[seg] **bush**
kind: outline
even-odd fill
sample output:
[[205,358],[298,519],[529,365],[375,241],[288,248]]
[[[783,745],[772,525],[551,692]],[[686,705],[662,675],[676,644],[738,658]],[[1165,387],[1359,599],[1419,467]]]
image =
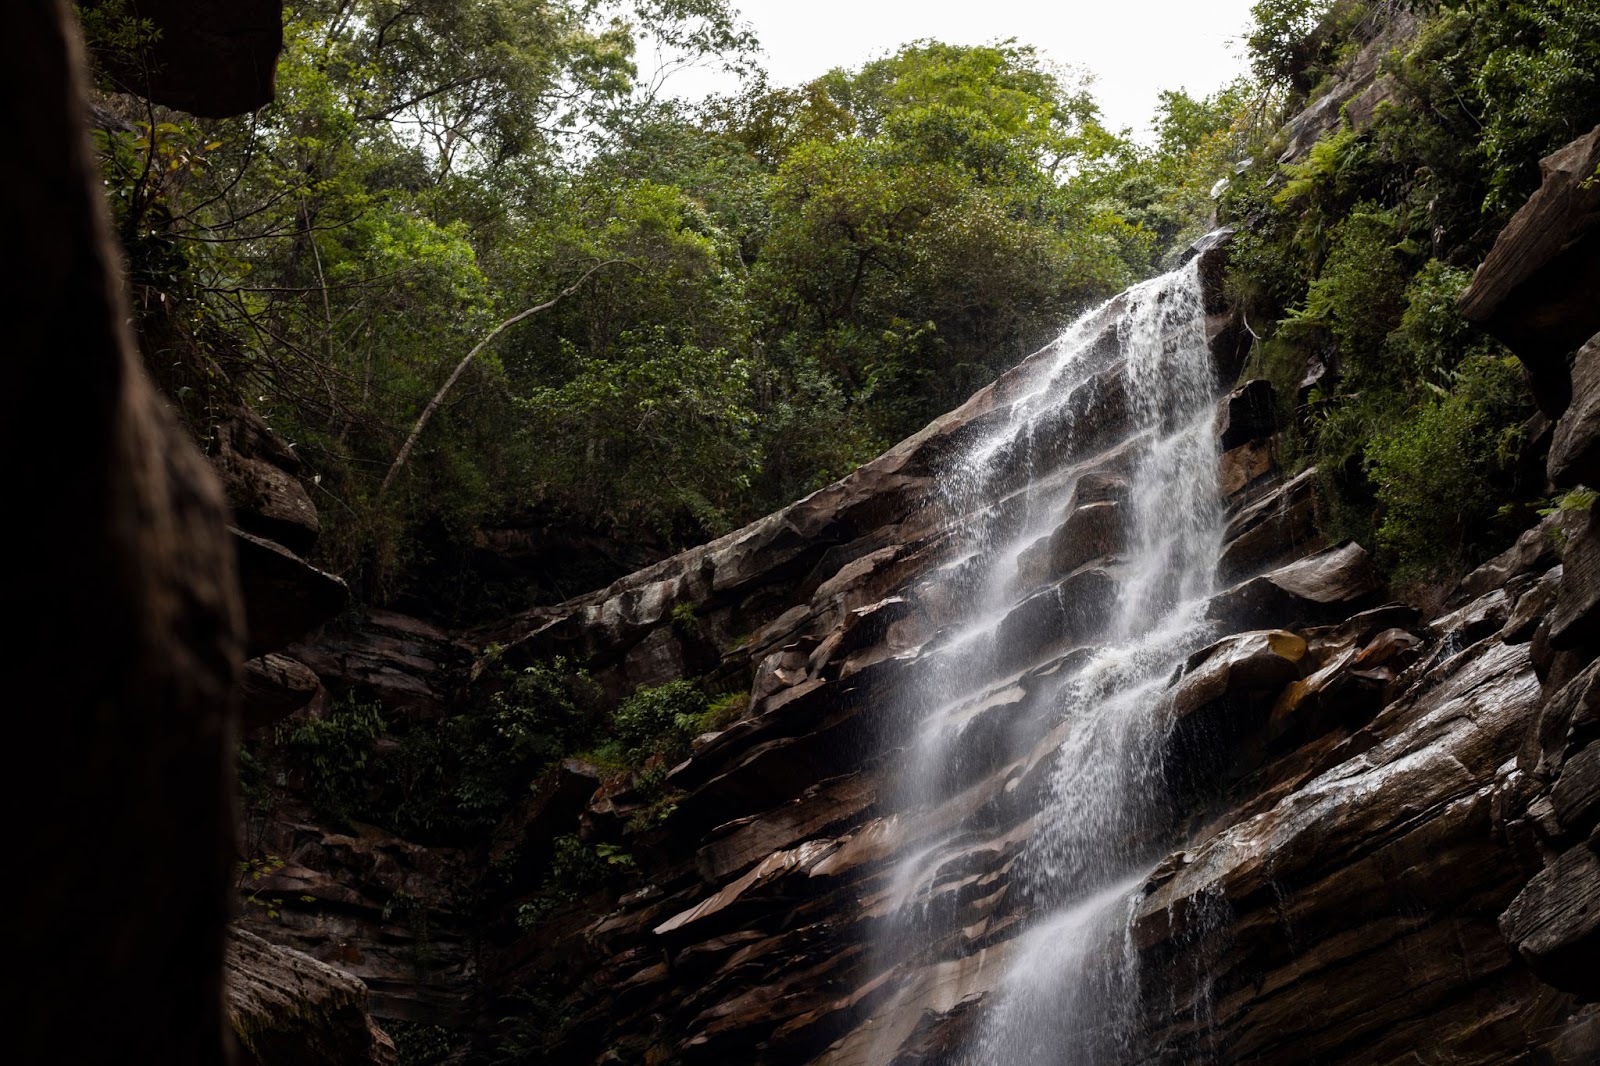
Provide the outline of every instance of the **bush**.
[[536,898],[520,905],[517,910],[516,923],[522,929],[532,928],[560,906],[575,902],[605,885],[612,877],[636,865],[632,856],[614,844],[587,845],[574,833],[555,838],[551,858]]
[[641,688],[618,706],[613,716],[614,735],[629,762],[638,763],[658,752],[676,755],[692,736],[698,719],[707,709],[707,698],[693,682],[680,679],[655,687]]
[[337,822],[346,823],[365,810],[373,785],[370,771],[375,742],[384,734],[385,724],[378,706],[349,698],[336,704],[325,718],[307,720],[294,728],[287,738],[287,751],[291,766],[302,774],[309,797],[321,813]]
[[1513,470],[1522,445],[1520,422],[1526,411],[1526,396],[1517,359],[1477,355],[1465,360],[1453,375],[1455,388],[1426,402],[1403,419],[1375,435],[1367,448],[1367,469],[1382,513],[1376,540],[1399,577],[1412,580],[1436,577],[1473,560],[1502,499],[1509,495],[1505,481]]
[[1401,323],[1407,274],[1401,260],[1393,215],[1370,204],[1361,205],[1335,228],[1331,248],[1320,273],[1308,288],[1304,309],[1290,319],[1295,326],[1311,324],[1327,329],[1339,346],[1341,369],[1350,380],[1350,388],[1393,383],[1393,368],[1385,353],[1387,334]]
[[456,725],[458,732],[463,725],[472,736],[464,752],[456,798],[463,813],[475,821],[491,821],[506,809],[515,791],[539,775],[548,766],[588,744],[598,724],[597,705],[598,691],[586,673],[561,658],[526,668],[513,676],[508,686],[491,697],[488,713]]

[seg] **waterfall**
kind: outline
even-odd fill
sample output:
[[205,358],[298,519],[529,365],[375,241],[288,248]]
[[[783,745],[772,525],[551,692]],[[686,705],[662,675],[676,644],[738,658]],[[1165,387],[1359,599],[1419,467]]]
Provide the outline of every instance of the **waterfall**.
[[[1220,548],[1224,512],[1217,492],[1216,381],[1205,337],[1199,271],[1194,264],[1136,287],[1080,319],[1054,343],[1013,398],[951,457],[940,478],[947,561],[914,591],[933,621],[892,710],[898,739],[889,795],[898,841],[875,955],[882,969],[958,961],[984,949],[983,1005],[956,1061],[978,1064],[1107,1063],[1124,1061],[1137,977],[1127,929],[1134,894],[1172,842],[1163,760],[1168,727],[1163,695],[1174,670],[1212,635],[1202,619]],[[889,1061],[916,1019],[895,1017],[893,1001],[882,1016],[874,1061]]]

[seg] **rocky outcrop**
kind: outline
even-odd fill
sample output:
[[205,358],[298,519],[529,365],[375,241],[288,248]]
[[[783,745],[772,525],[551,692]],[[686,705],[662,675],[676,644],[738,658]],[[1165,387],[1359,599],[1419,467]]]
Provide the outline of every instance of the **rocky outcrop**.
[[232,533],[246,613],[249,650],[254,656],[280,650],[341,610],[348,599],[348,590],[343,581],[314,567],[281,544],[233,528]]
[[307,706],[323,691],[321,679],[305,664],[283,655],[268,654],[248,661],[244,664],[240,687],[241,723],[246,733],[270,725]]
[[1380,106],[1396,99],[1394,79],[1384,67],[1384,61],[1394,49],[1414,36],[1419,24],[1414,13],[1387,8],[1385,14],[1373,16],[1378,20],[1359,47],[1341,63],[1326,86],[1320,88],[1308,105],[1292,118],[1283,130],[1284,146],[1278,158],[1279,163],[1295,163],[1303,161],[1317,141],[1344,121],[1357,131],[1370,125]]
[[1525,363],[1536,400],[1550,418],[1560,418],[1572,398],[1572,381],[1567,364],[1569,354],[1600,331],[1600,304],[1593,296],[1600,288],[1600,185],[1591,180],[1600,164],[1600,128],[1546,157],[1540,164],[1544,183],[1508,224],[1459,301],[1463,315],[1503,340]]
[[475,657],[475,648],[432,624],[394,612],[368,609],[321,627],[313,639],[294,644],[287,650],[318,676],[335,684],[342,691],[356,691],[382,705],[388,711],[414,719],[438,718],[452,705]]
[[[1276,473],[1275,466],[1268,466],[1254,481],[1266,481],[1254,499],[1235,493],[1235,509],[1224,532],[1224,544],[1218,565],[1218,573],[1224,580],[1231,581],[1274,565],[1291,563],[1325,547],[1317,522],[1319,502],[1316,489],[1317,470],[1312,467],[1285,481],[1271,476]],[[1223,455],[1225,473],[1228,459],[1232,452]]]
[[247,900],[239,920],[240,928],[341,971],[347,981],[358,979],[370,996],[373,1013],[380,1018],[454,1026],[466,1024],[477,963],[466,913],[471,897],[467,857],[456,849],[416,844],[369,825],[356,824],[340,829],[326,827],[310,808],[291,805],[279,809],[270,821],[252,828],[254,850],[277,858],[284,864],[247,883],[252,899],[281,901],[269,906]]
[[301,465],[291,446],[249,409],[238,406],[214,428],[212,466],[222,478],[235,527],[231,530],[246,618],[248,659],[241,691],[241,709],[246,729],[259,729],[307,706],[320,690],[320,683],[309,667],[283,652],[289,644],[300,639],[343,610],[350,596],[343,580],[314,566],[303,557],[312,550],[321,531],[319,515],[298,475]]
[[226,963],[226,1000],[228,1020],[239,1039],[239,1061],[245,1066],[394,1066],[397,1060],[394,1044],[368,1014],[368,989],[359,979],[291,949],[272,944],[244,930],[234,930],[229,934]]
[[[20,312],[8,330],[7,451],[17,459],[10,488],[15,525],[7,601],[15,615],[10,656],[19,670],[27,743],[15,747],[24,772],[9,775],[19,819],[10,856],[20,872],[6,934],[15,970],[9,1057],[32,1063],[114,1062],[135,1054],[156,1061],[219,1065],[228,1061],[222,997],[223,942],[232,873],[233,688],[242,642],[240,612],[221,488],[146,379],[127,326],[130,317],[102,194],[83,124],[85,80],[73,17],[61,1],[6,5],[0,17],[9,54],[0,69],[0,107],[11,135],[27,147],[28,164],[0,171],[9,258],[16,268],[7,293]],[[39,407],[49,397],[70,397],[76,425],[43,441]]]
[[111,69],[127,90],[166,106],[204,117],[224,117],[256,110],[273,100],[277,57],[282,45],[282,0],[138,0],[138,17],[151,22],[158,33],[148,52],[137,64],[126,55],[116,53],[96,58]]
[[1600,333],[1596,333],[1578,352],[1571,370],[1572,396],[1569,406],[1556,425],[1548,456],[1547,469],[1550,483],[1559,488],[1600,485]]
[[[1530,876],[1500,827],[1517,778],[1513,760],[1541,703],[1526,617],[1545,596],[1554,556],[1535,550],[1501,562],[1503,582],[1428,628],[1402,605],[1359,610],[1379,592],[1358,547],[1317,553],[1257,579],[1285,599],[1224,620],[1254,626],[1277,609],[1291,629],[1239,633],[1196,655],[1171,691],[1174,711],[1198,736],[1225,737],[1224,760],[1181,786],[1203,815],[1190,845],[1157,867],[1135,921],[1153,1062],[1175,1055],[1273,1061],[1387,1062],[1418,1043],[1421,1030],[1460,1061],[1494,1062],[1552,1039],[1573,1007],[1568,993],[1543,982],[1499,932],[1500,917]],[[579,1016],[550,1054],[554,1060],[587,1058],[604,1041],[628,1058],[675,1054],[691,1061],[901,1062],[953,1046],[991,994],[1023,912],[1004,889],[1028,805],[1017,798],[1038,785],[1039,753],[980,763],[969,801],[993,810],[990,833],[968,846],[966,872],[948,883],[950,903],[970,911],[960,941],[930,943],[911,972],[876,974],[861,950],[893,890],[891,855],[913,846],[920,829],[885,814],[872,692],[916,669],[914,611],[847,653],[834,638],[800,639],[822,617],[843,632],[851,623],[814,600],[805,619],[786,618],[752,640],[775,672],[749,717],[696,745],[697,753],[672,776],[685,789],[675,830],[699,844],[659,854],[644,885],[580,931],[564,923],[539,928],[485,977],[514,985],[564,960],[590,983],[570,1001]],[[966,710],[973,755],[988,722],[1002,728],[1050,675],[1071,669],[1075,653],[1037,645],[1034,665]],[[888,592],[860,568],[863,601]]]
[[240,527],[256,536],[275,541],[301,556],[310,552],[321,531],[320,517],[298,475],[301,463],[291,447],[258,416],[245,408],[237,408],[216,428],[213,462],[223,480],[235,518]]
[[[1328,662],[1329,675],[1376,681],[1314,740],[1266,767],[1269,785],[1227,818],[1228,826],[1174,857],[1154,876],[1133,924],[1143,972],[1177,979],[1171,1016],[1155,1020],[1157,1041],[1170,1047],[1225,1047],[1228,1060],[1390,1062],[1415,1047],[1420,1026],[1429,1028],[1429,1047],[1445,1061],[1503,1062],[1563,1016],[1569,1001],[1524,970],[1497,931],[1497,914],[1527,877],[1496,833],[1497,810],[1516,783],[1513,756],[1539,709],[1540,693],[1527,643],[1507,643],[1502,590],[1427,633],[1408,637],[1423,654],[1409,669],[1373,678],[1371,664],[1391,654],[1382,637]],[[1502,623],[1494,633],[1471,640],[1478,617]],[[1278,709],[1303,710],[1292,686],[1279,695]]]

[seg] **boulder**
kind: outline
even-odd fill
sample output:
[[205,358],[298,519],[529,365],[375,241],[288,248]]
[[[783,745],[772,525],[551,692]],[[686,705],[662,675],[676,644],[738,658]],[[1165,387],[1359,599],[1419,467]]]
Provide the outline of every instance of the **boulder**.
[[1473,599],[1506,586],[1512,579],[1525,574],[1542,572],[1557,564],[1561,557],[1558,545],[1564,535],[1558,529],[1555,516],[1551,516],[1537,526],[1522,533],[1511,547],[1482,564],[1463,579],[1457,591],[1457,600]]
[[1563,572],[1555,609],[1550,618],[1550,641],[1553,648],[1560,650],[1593,647],[1600,638],[1600,526],[1593,511],[1573,513],[1563,527],[1566,537],[1562,552]]
[[1600,330],[1600,234],[1600,184],[1591,180],[1600,164],[1600,130],[1599,126],[1541,161],[1543,184],[1505,227],[1458,303],[1463,315],[1505,342],[1527,366],[1531,388],[1542,411],[1554,419],[1564,414],[1572,394],[1572,380],[1565,361],[1571,352]]
[[1055,532],[1024,551],[1018,561],[1019,576],[1028,587],[1036,587],[1041,583],[1071,572],[1092,560],[1115,554],[1122,550],[1125,540],[1123,505],[1115,499],[1108,499],[1077,506]]
[[1127,479],[1123,474],[1106,470],[1096,469],[1085,473],[1079,478],[1073,493],[1073,506],[1105,502],[1126,502],[1130,491]]
[[1555,426],[1547,462],[1548,479],[1558,488],[1573,488],[1580,484],[1592,487],[1600,485],[1600,333],[1596,333],[1579,351],[1572,368],[1572,400]]
[[1248,441],[1224,452],[1219,459],[1219,491],[1229,502],[1248,502],[1278,469],[1274,453],[1274,441],[1270,439]]
[[1533,877],[1501,916],[1499,924],[1506,940],[1542,980],[1591,1001],[1600,997],[1600,968],[1594,964],[1600,953],[1600,857],[1586,842],[1569,847],[1556,860]]
[[1220,402],[1217,424],[1220,447],[1225,451],[1272,434],[1277,429],[1276,400],[1272,384],[1266,380],[1256,379],[1247,382],[1237,388]]
[[1574,834],[1586,834],[1600,819],[1600,743],[1589,743],[1566,760],[1551,791],[1550,799],[1555,817],[1562,830]]
[[343,580],[316,568],[282,545],[233,527],[232,533],[245,609],[249,654],[257,656],[284,648],[340,612],[349,600],[349,590]]
[[1331,548],[1239,584],[1213,597],[1207,608],[1207,618],[1242,630],[1277,625],[1301,625],[1327,622],[1354,612],[1377,595],[1381,587],[1367,552],[1354,542],[1341,547]]
[[241,1066],[393,1066],[397,1061],[395,1045],[370,1017],[368,988],[357,978],[295,950],[274,945],[243,929],[232,929],[229,934],[226,961],[226,1003],[228,1019],[239,1041]]
[[321,531],[318,512],[297,475],[300,463],[291,448],[254,413],[240,408],[217,430],[217,449],[212,461],[222,478],[237,526],[259,536],[277,541],[298,554],[309,553]]
[[1250,573],[1305,556],[1326,544],[1317,529],[1316,518],[1318,503],[1315,468],[1311,468],[1276,487],[1243,508],[1229,522],[1224,531],[1224,546],[1218,562],[1218,574],[1223,581],[1233,581]]
[[1306,641],[1298,635],[1284,630],[1270,630],[1238,634],[1225,638],[1191,657],[1171,694],[1171,705],[1174,718],[1184,718],[1223,701],[1260,698],[1270,704],[1284,686],[1301,676],[1308,649]]
[[996,636],[996,661],[999,669],[1006,671],[1028,665],[1047,652],[1060,650],[1091,638],[1109,615],[1115,600],[1115,586],[1119,580],[1114,567],[1096,562],[1078,568],[1052,586],[1048,586],[1021,601],[998,624]]
[[244,665],[240,689],[241,726],[246,732],[262,728],[285,718],[308,705],[322,690],[320,679],[308,666],[292,658],[274,652],[247,661]]

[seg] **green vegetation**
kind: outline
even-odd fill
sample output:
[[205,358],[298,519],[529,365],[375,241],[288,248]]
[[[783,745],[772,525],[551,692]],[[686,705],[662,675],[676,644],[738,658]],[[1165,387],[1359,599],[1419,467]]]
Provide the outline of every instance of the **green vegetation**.
[[617,869],[633,868],[633,857],[614,844],[587,845],[575,834],[567,834],[554,839],[552,855],[536,897],[516,908],[516,923],[521,928],[529,928],[537,924],[559,907],[579,901],[582,897],[605,886]]
[[[319,558],[374,602],[409,597],[448,617],[484,616],[510,607],[470,571],[474,531],[518,516],[666,551],[726,531],[840,475],[943,411],[1047,338],[1078,309],[1143,276],[1184,222],[1142,175],[1145,153],[1103,127],[1086,85],[1014,42],[967,48],[927,41],[798,87],[772,87],[754,71],[740,93],[690,108],[638,83],[635,53],[662,44],[679,57],[749,70],[753,45],[723,0],[639,0],[603,8],[580,0],[297,1],[289,5],[276,102],[251,116],[212,122],[152,107],[137,95],[148,30],[119,2],[92,6],[85,25],[103,72],[101,151],[110,202],[126,249],[146,362],[201,441],[243,399],[296,445],[327,527]],[[1174,95],[1169,140],[1190,152],[1238,99],[1200,104]]]
[[[1542,505],[1523,426],[1532,410],[1514,359],[1459,318],[1455,301],[1507,217],[1537,184],[1537,158],[1600,121],[1600,10],[1556,0],[1261,0],[1250,37],[1253,74],[1206,98],[1164,92],[1148,148],[1104,128],[1086,84],[1015,41],[959,47],[928,40],[799,86],[772,86],[750,65],[753,45],[722,0],[643,0],[606,9],[578,0],[306,0],[290,5],[277,102],[250,117],[203,121],[148,105],[136,76],[151,28],[111,0],[88,8],[84,24],[102,71],[98,142],[148,365],[201,442],[244,400],[295,443],[327,526],[319,562],[350,577],[368,603],[409,596],[456,620],[505,608],[471,566],[473,537],[492,523],[527,515],[590,537],[666,550],[728,529],[835,478],[962,399],[1053,333],[1074,311],[1159,268],[1219,218],[1239,225],[1228,283],[1259,342],[1245,373],[1272,379],[1286,408],[1285,459],[1321,470],[1326,531],[1363,540],[1403,580],[1436,580],[1494,550]],[[502,675],[488,654],[471,703],[439,721],[418,720],[350,698],[243,755],[252,808],[287,779],[331,821],[371,820],[419,840],[482,841],[536,779],[578,752],[623,777],[634,803],[627,831],[646,834],[675,810],[665,776],[695,738],[742,714],[744,696],[714,699],[693,679],[640,690],[609,709],[578,664],[557,661]],[[1358,125],[1346,114],[1297,162],[1279,166],[1281,122],[1330,88],[1392,18],[1417,17],[1419,32],[1380,61],[1396,97]],[[656,45],[749,74],[740,92],[690,107],[638,83],[635,51]],[[702,623],[686,604],[671,615],[678,634],[698,640]]]
[[279,730],[274,744],[245,749],[245,759],[263,777],[262,762],[277,753],[307,799],[326,817],[338,824],[358,820],[384,825],[408,837],[451,841],[479,838],[494,826],[529,785],[557,761],[591,745],[610,728],[596,688],[585,673],[561,658],[500,676],[461,712],[435,721],[409,721],[400,716],[383,717],[375,706],[346,697],[325,714]]
[[[1290,423],[1284,453],[1295,462],[1319,467],[1327,505],[1323,523],[1334,536],[1355,538],[1378,550],[1381,562],[1404,581],[1438,580],[1477,562],[1526,526],[1542,488],[1542,476],[1530,474],[1523,423],[1534,413],[1515,358],[1461,319],[1454,304],[1500,228],[1537,185],[1537,159],[1600,122],[1600,13],[1558,0],[1492,3],[1409,4],[1421,24],[1414,41],[1382,58],[1381,70],[1394,80],[1397,97],[1358,130],[1347,116],[1297,164],[1277,167],[1270,142],[1222,197],[1222,212],[1247,224],[1236,244],[1229,282],[1262,340],[1246,373],[1266,375],[1277,387]],[[1283,106],[1292,108],[1319,91],[1402,4],[1268,0],[1257,6],[1256,72],[1284,88]],[[1304,390],[1319,364],[1329,371]]]
[[576,665],[559,658],[516,671],[487,676],[463,711],[438,720],[409,720],[399,715],[383,716],[376,706],[346,696],[323,715],[280,728],[274,737],[245,745],[240,758],[250,771],[252,810],[265,813],[273,803],[272,766],[278,766],[292,786],[335,825],[362,821],[384,826],[412,840],[460,844],[483,841],[529,790],[563,759],[576,757],[598,765],[643,802],[626,825],[631,834],[663,824],[675,808],[676,796],[666,785],[666,773],[687,754],[692,738],[725,727],[747,709],[748,695],[741,692],[710,699],[694,679],[640,689],[608,711],[596,684]]
[[372,787],[371,773],[374,744],[385,732],[385,723],[378,706],[345,699],[338,704],[324,717],[307,719],[290,729],[280,728],[280,738],[291,764],[301,775],[307,797],[326,816],[338,823],[346,823],[366,808]]

